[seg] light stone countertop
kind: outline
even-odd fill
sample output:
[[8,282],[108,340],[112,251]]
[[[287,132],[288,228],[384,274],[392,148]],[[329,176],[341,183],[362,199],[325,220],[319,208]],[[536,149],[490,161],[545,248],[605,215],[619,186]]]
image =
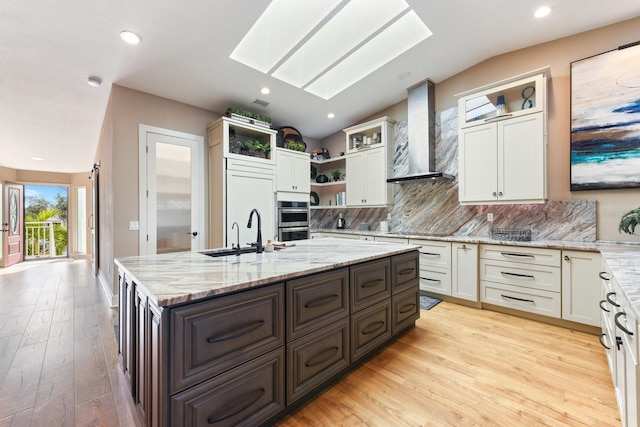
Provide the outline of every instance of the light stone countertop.
[[243,254],[239,256],[212,257],[196,252],[181,252],[165,254],[119,258],[115,260],[116,265],[130,278],[140,286],[156,305],[162,307],[276,282],[333,269],[353,264],[417,250],[420,245],[414,245],[328,238],[323,239],[296,241],[294,246],[272,252]]

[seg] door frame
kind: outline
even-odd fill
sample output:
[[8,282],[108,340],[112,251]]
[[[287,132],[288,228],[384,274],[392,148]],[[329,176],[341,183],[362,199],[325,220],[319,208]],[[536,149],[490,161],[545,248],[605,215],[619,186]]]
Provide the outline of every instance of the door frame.
[[208,234],[206,218],[207,188],[207,184],[205,178],[206,162],[204,146],[204,137],[202,136],[141,124],[139,124],[139,208],[138,218],[139,230],[139,255],[148,255],[147,238],[149,231],[149,223],[146,215],[148,207],[148,198],[146,194],[148,186],[147,179],[147,135],[151,133],[191,140],[195,142],[198,150],[196,158],[199,159],[198,172],[196,178],[201,196],[200,205],[197,214],[198,221],[200,225],[202,240],[202,245],[206,247]]

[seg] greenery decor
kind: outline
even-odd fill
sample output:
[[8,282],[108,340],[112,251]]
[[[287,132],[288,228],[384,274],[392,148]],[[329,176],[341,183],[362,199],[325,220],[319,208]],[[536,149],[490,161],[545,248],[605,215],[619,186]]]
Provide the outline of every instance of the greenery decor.
[[304,152],[306,149],[306,144],[299,142],[297,142],[292,140],[288,140],[286,141],[285,142],[285,147],[288,149],[296,151]]
[[235,153],[253,156],[260,157],[267,157],[267,153],[269,153],[271,149],[270,143],[268,142],[262,143],[255,139],[249,139],[242,141],[238,140],[235,144]]
[[636,226],[640,223],[640,207],[628,212],[622,216],[619,226],[619,232],[623,232],[631,235],[635,234],[635,230]]
[[271,124],[272,120],[270,117],[257,114],[251,112],[240,108],[234,108],[230,107],[226,110],[225,114],[229,116],[232,114],[236,114],[242,116],[252,119],[258,120],[266,123]]
[[331,173],[334,180],[335,181],[339,181],[342,175],[341,171],[339,170],[333,170]]

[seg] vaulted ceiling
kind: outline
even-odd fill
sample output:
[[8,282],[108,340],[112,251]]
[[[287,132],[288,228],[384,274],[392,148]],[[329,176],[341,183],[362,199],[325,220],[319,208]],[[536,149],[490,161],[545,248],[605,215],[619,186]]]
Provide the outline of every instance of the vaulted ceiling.
[[[640,16],[640,1],[568,0],[533,1],[489,0],[482,2],[463,0],[431,1],[405,0],[434,34],[328,100],[324,99],[230,59],[231,53],[269,4],[270,0],[184,0],[94,1],[60,0],[54,1],[6,0],[0,12],[0,166],[18,169],[64,172],[82,172],[91,168],[112,83],[221,113],[229,106],[243,107],[271,117],[276,125],[292,125],[310,138],[323,138],[364,117],[406,98],[406,88],[428,77],[438,82],[492,56]],[[136,46],[125,45],[118,35],[125,28],[142,35],[143,42]],[[550,5],[553,11],[546,19],[533,18],[534,9],[544,4]],[[102,86],[97,88],[87,85],[89,75],[102,78]],[[256,98],[270,103],[266,108],[253,103]],[[386,0],[369,0],[373,9]],[[267,96],[259,92],[264,85],[272,90]],[[334,112],[335,118],[327,119],[328,112]]]

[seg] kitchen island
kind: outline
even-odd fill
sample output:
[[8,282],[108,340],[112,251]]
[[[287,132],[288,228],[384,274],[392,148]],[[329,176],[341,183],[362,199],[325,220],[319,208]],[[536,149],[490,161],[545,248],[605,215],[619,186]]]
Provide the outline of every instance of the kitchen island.
[[120,362],[140,419],[144,425],[258,425],[271,422],[296,408],[414,325],[419,315],[418,245],[323,239],[298,241],[295,246],[272,252],[213,257],[198,253],[177,253],[116,259],[120,283]]

